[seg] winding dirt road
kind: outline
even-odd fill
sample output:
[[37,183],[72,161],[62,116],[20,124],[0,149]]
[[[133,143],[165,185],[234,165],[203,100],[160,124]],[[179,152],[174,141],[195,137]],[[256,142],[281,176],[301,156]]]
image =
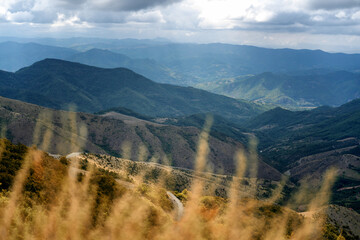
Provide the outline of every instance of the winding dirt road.
[[176,221],[179,221],[182,217],[184,213],[184,207],[181,201],[172,193],[168,191],[167,190],[167,194],[171,200],[173,202],[176,213],[175,218]]

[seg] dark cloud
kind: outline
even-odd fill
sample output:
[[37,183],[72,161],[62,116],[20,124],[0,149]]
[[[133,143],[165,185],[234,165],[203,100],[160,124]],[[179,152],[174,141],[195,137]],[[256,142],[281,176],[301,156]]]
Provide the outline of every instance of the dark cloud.
[[312,9],[316,10],[317,9],[329,10],[342,9],[346,9],[360,7],[360,0],[309,0],[308,3],[309,8]]
[[58,6],[62,8],[71,9],[75,9],[75,10],[88,1],[86,0],[58,0]]
[[79,14],[79,17],[84,21],[91,23],[109,24],[116,23],[125,23],[128,16],[128,14],[123,12],[119,13],[115,12],[95,11],[84,11]]
[[158,6],[164,6],[172,4],[177,2],[181,2],[183,0],[112,0],[108,1],[105,1],[101,3],[99,3],[93,4],[105,10],[126,11],[136,11]]
[[137,11],[150,8],[152,7],[169,5],[177,2],[181,2],[183,0],[108,0],[104,1],[94,0],[58,0],[59,6],[64,8],[77,10],[75,8],[84,9],[82,8],[89,9],[94,9],[112,11]]

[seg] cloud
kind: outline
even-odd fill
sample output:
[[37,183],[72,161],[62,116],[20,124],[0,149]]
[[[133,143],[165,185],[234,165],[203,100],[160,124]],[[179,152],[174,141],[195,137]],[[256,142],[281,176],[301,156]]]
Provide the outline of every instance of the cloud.
[[64,9],[77,9],[81,8],[83,4],[87,3],[87,0],[53,0],[58,7]]
[[351,17],[352,19],[357,21],[360,20],[360,11],[358,11],[354,13]]
[[12,13],[8,12],[7,16],[7,20],[13,22],[21,23],[26,22],[30,22],[34,18],[32,14],[32,13],[25,11],[17,11],[19,12]]
[[[158,8],[165,8],[172,4],[181,2],[183,0],[94,0],[7,0],[5,1],[0,1],[0,20],[15,23],[23,22],[49,24],[53,27],[62,25],[73,26],[79,26],[80,22],[85,23],[101,24],[110,23],[125,23],[126,21],[148,23],[165,23],[162,13]],[[63,16],[67,16],[65,20]]]
[[155,11],[151,11],[143,12],[145,11],[135,12],[133,13],[126,18],[127,21],[132,22],[152,23],[165,23],[165,21],[161,12],[162,11],[157,10]]
[[360,0],[308,0],[307,4],[310,9],[314,9],[319,10],[317,9],[327,10],[344,9],[355,8],[359,8],[360,6]]
[[[315,9],[309,8],[310,4],[329,3],[329,6],[342,1],[334,0],[325,0],[321,2],[320,0],[257,0],[247,1],[225,0],[197,0],[198,4],[193,6],[200,10],[199,17],[200,20],[198,26],[202,29],[212,29],[216,30],[225,29],[230,29],[246,31],[273,32],[285,33],[304,32],[315,34],[349,34],[354,35],[359,34],[358,27],[360,26],[359,15],[360,8],[357,8],[357,2],[351,1],[353,7],[343,9]],[[349,7],[350,0],[344,0],[349,5],[343,4]],[[341,7],[338,3],[337,7]]]
[[[22,0],[24,1],[18,0],[8,0],[10,1],[5,1],[8,5],[8,10],[12,12],[21,12],[28,11],[34,7],[36,0]],[[5,4],[6,6],[6,3]]]
[[137,11],[151,8],[159,6],[165,6],[182,1],[183,0],[101,0],[103,1],[95,0],[58,0],[58,5],[63,7],[68,8],[80,7],[86,9],[94,9],[110,11]]
[[89,28],[92,26],[87,23],[88,22],[82,21],[81,21],[79,17],[76,15],[68,17],[63,14],[58,14],[57,16],[57,20],[54,21],[51,25],[51,27],[56,28],[61,27],[65,27],[69,26],[79,28]]
[[102,1],[92,0],[87,1],[92,4],[94,6],[104,10],[115,11],[137,11],[146,9],[158,6],[165,6],[178,2],[183,1],[181,0],[120,0],[122,1],[116,0],[108,0]]

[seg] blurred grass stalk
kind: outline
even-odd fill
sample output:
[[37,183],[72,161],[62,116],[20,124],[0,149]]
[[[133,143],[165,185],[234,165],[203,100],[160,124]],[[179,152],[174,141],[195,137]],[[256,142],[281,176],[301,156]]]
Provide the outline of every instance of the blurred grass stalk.
[[[256,181],[258,164],[257,145],[256,139],[252,136],[248,152],[244,149],[240,149],[234,157],[236,172],[228,194],[229,198],[224,201],[224,208],[206,208],[202,203],[204,184],[201,177],[195,178],[190,191],[190,197],[185,207],[185,213],[179,222],[172,219],[171,213],[156,205],[162,195],[148,197],[151,195],[145,187],[140,193],[135,190],[128,189],[124,194],[112,201],[110,208],[98,207],[107,212],[97,213],[104,218],[94,225],[94,206],[97,200],[96,191],[91,190],[91,179],[95,167],[90,168],[81,182],[71,169],[78,167],[74,161],[68,168],[68,174],[65,178],[60,189],[49,208],[40,204],[33,204],[30,209],[25,209],[24,204],[23,188],[31,168],[37,164],[41,164],[43,152],[30,147],[25,157],[21,168],[17,173],[7,200],[0,205],[0,239],[123,239],[127,240],[146,239],[238,239],[249,240],[254,239],[277,240],[283,239],[306,240],[321,239],[322,232],[321,228],[324,220],[322,216],[315,220],[311,218],[300,218],[294,227],[294,212],[286,208],[279,209],[275,203],[280,196],[287,179],[285,177],[267,201],[259,201],[248,196],[255,196],[256,184],[252,184],[252,189],[250,195],[239,191],[242,181],[247,173],[251,181]],[[59,149],[67,148],[69,152],[85,146],[87,132],[85,127],[77,125],[75,112],[70,110],[68,118],[61,121],[69,128],[69,140],[74,146],[62,146],[57,142]],[[46,152],[52,137],[51,114],[45,112],[40,114],[35,128],[34,143]],[[212,120],[210,116],[206,121],[204,128],[199,137],[195,168],[195,175],[206,170],[209,148],[208,141]],[[331,188],[337,172],[331,168],[325,176],[321,189],[309,205],[309,211],[315,211],[327,204],[329,200]],[[293,201],[299,201],[308,193],[301,188]],[[152,187],[162,189],[165,185],[165,179],[160,176],[158,184]],[[130,155],[131,143],[124,143],[125,152]],[[0,155],[2,154],[4,146],[0,144]],[[159,199],[155,201],[149,201],[150,197]],[[135,184],[141,187],[141,179]],[[146,174],[142,172],[141,178]],[[273,214],[276,210],[281,212]],[[147,194],[148,198],[143,196]]]

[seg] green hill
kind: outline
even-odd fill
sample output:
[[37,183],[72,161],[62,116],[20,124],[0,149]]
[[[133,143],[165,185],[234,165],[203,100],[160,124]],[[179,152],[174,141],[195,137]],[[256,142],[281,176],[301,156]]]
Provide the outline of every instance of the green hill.
[[[74,104],[79,111],[90,112],[96,112],[115,107],[124,107],[139,113],[153,117],[163,117],[187,115],[204,112],[212,112],[230,119],[240,120],[248,118],[262,112],[263,108],[259,105],[211,93],[190,87],[183,87],[156,83],[126,68],[104,69],[66,61],[51,59],[47,59],[36,63],[29,67],[21,69],[14,74],[5,73],[6,78],[0,79],[0,91],[6,97],[22,100],[48,107],[63,109],[68,109],[68,104]],[[14,84],[9,86],[10,82]]]

